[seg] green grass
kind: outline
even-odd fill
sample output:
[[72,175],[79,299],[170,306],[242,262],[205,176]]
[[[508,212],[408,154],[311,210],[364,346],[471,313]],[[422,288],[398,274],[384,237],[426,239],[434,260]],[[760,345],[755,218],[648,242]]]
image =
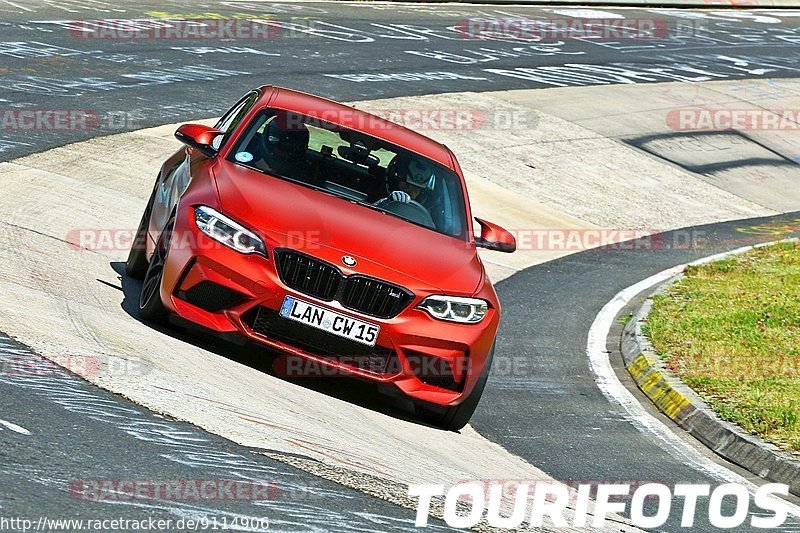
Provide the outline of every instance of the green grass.
[[724,259],[710,264],[687,268],[685,278],[672,285],[666,294],[657,296],[645,330],[655,348],[670,369],[705,399],[721,418],[734,423],[787,451],[800,450],[800,248],[797,243],[781,243]]

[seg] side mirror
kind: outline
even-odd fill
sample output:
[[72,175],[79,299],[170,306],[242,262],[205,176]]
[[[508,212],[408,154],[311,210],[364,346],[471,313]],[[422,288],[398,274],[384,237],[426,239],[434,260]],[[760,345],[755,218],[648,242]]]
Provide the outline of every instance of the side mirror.
[[475,238],[476,246],[490,250],[510,253],[516,251],[516,241],[514,236],[508,231],[497,225],[482,219],[476,217],[475,219],[481,226],[481,236]]
[[207,126],[197,124],[184,124],[178,128],[174,135],[180,141],[190,147],[196,149],[211,159],[217,155],[217,150],[213,145],[215,138],[225,133],[221,131]]

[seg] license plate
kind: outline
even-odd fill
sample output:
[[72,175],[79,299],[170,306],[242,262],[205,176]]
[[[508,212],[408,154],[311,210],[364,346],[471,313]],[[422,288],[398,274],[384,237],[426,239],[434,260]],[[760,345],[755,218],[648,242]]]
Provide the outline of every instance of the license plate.
[[299,322],[347,339],[370,346],[374,346],[378,337],[380,326],[361,321],[339,313],[295,298],[290,296],[286,296],[280,310],[280,315],[285,318]]

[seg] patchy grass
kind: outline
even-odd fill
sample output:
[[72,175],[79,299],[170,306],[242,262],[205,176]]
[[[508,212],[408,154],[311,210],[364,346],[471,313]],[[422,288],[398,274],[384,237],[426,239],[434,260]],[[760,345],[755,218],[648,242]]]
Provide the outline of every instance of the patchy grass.
[[782,243],[727,258],[710,264],[687,268],[685,278],[672,285],[666,294],[656,296],[645,332],[668,367],[707,401],[721,418],[734,423],[787,451],[800,451],[800,246],[796,243]]

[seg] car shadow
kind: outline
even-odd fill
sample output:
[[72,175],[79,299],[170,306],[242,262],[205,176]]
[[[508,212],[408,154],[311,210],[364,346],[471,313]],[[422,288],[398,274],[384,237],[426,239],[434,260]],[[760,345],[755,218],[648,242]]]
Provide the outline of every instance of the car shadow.
[[279,353],[251,341],[241,346],[225,340],[212,332],[194,324],[187,323],[159,325],[144,321],[139,317],[138,304],[141,282],[125,274],[125,262],[111,262],[110,266],[118,276],[123,295],[121,307],[132,318],[162,333],[181,341],[247,366],[286,382],[348,402],[394,418],[412,422],[418,425],[440,429],[416,418],[411,401],[391,394],[384,390],[377,384],[360,379],[345,376],[303,377],[292,378],[276,373],[275,364],[279,359]]

